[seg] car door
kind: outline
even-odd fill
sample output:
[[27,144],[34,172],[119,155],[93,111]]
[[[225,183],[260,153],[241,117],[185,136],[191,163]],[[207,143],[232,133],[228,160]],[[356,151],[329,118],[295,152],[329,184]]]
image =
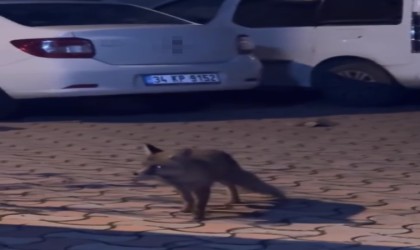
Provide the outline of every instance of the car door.
[[[403,4],[405,0],[353,0],[349,1],[345,0],[324,0],[319,13],[318,27],[316,29],[316,48],[315,61],[322,61],[326,59],[341,56],[351,56],[368,59],[382,65],[396,65],[408,63],[410,56],[411,36],[410,36],[412,4],[407,1]],[[402,13],[410,13],[406,16]]]
[[257,45],[256,55],[264,63],[263,85],[307,86],[309,82],[311,71],[311,63],[313,59],[314,49],[316,14],[321,0],[242,0],[236,2],[236,8],[231,14],[230,19],[238,32],[250,35]]

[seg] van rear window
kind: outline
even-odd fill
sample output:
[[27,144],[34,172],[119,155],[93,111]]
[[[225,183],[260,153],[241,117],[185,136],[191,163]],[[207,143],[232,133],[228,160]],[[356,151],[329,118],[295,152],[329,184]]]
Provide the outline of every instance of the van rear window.
[[352,1],[344,0],[324,0],[319,17],[319,21],[321,25],[397,25],[401,23],[403,15],[403,0],[350,0]]
[[84,3],[80,4],[76,3],[19,3],[15,4],[0,4],[0,16],[22,25],[34,27],[39,26],[61,26],[84,25],[108,25],[131,24],[189,24],[186,21],[144,8],[129,5],[94,3]]

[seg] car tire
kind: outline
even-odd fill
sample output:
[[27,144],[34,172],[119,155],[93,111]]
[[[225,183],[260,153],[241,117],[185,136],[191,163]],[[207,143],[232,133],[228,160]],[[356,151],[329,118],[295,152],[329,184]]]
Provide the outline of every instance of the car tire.
[[314,88],[320,91],[325,98],[336,103],[349,106],[388,106],[400,104],[404,99],[407,93],[407,89],[397,83],[389,73],[379,66],[371,62],[360,60],[340,60],[321,65],[315,68],[312,77],[312,83]]
[[19,105],[18,104],[17,100],[16,100],[12,98],[4,92],[5,91],[0,90],[0,120],[4,120],[11,119],[16,117]]

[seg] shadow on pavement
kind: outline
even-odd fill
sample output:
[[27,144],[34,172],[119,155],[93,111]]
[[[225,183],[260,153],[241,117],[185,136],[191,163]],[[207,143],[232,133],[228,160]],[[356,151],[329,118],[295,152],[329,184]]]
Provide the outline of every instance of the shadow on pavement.
[[351,220],[351,217],[360,213],[366,209],[363,206],[346,203],[332,202],[310,199],[302,199],[288,199],[285,204],[281,203],[277,204],[273,202],[267,204],[263,204],[256,202],[250,202],[246,203],[247,207],[258,210],[262,210],[259,212],[255,212],[247,216],[256,219],[258,224],[265,224],[265,223],[286,225],[303,223],[308,224],[347,224],[351,225],[364,224],[371,224],[371,221],[355,221]]
[[414,112],[420,110],[420,95],[415,91],[405,105],[392,107],[362,108],[349,107],[334,105],[321,100],[317,94],[312,92],[293,89],[286,90],[271,90],[249,91],[197,94],[109,97],[74,99],[39,100],[24,102],[22,113],[25,117],[24,121],[36,121],[49,122],[72,120],[77,120],[83,122],[104,122],[108,123],[117,122],[121,123],[174,122],[213,121],[232,120],[255,119],[294,118],[316,117],[336,115],[392,113],[401,112]]
[[[236,237],[232,234],[226,233],[226,237],[215,236],[211,236],[211,233],[204,235],[189,236],[181,232],[173,234],[154,232],[137,232],[93,230],[60,227],[59,223],[53,223],[58,226],[4,225],[0,225],[0,248],[6,250],[12,249],[21,250],[109,250],[206,250],[214,249],[223,250],[233,249],[268,250],[322,250],[345,249],[370,250],[395,250],[399,249],[410,250],[417,249],[414,247],[406,247],[404,248],[392,247],[392,243],[383,243],[376,246],[359,244],[355,239],[354,243],[339,243],[325,242],[313,240],[302,240],[289,238],[284,235],[277,235],[264,234],[262,238],[271,238],[267,236],[272,236],[273,240],[262,240],[247,238]],[[362,237],[356,240],[364,240]],[[331,240],[335,240],[332,235]]]

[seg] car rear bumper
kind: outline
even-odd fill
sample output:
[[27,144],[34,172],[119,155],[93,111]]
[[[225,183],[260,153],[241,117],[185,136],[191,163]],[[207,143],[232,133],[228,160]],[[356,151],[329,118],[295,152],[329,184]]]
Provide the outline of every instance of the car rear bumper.
[[[239,56],[224,63],[176,65],[110,65],[91,59],[54,59],[34,58],[11,65],[0,67],[0,73],[3,77],[0,81],[0,86],[7,94],[16,99],[55,97],[98,96],[109,95],[171,93],[252,89],[260,84],[262,65],[257,59],[251,56]],[[206,73],[218,73],[221,79],[221,84],[200,84],[153,86],[147,86],[142,79],[144,74],[173,74]]]

